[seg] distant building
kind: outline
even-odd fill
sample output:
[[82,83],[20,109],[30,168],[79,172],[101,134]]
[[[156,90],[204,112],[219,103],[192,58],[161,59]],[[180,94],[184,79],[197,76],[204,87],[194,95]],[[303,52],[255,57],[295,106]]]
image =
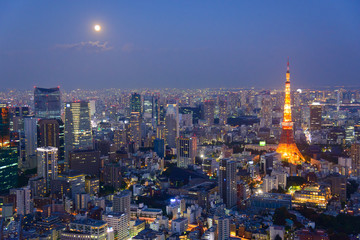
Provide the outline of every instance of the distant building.
[[45,147],[49,146],[58,148],[58,157],[59,161],[64,161],[64,146],[65,142],[64,135],[64,124],[61,119],[40,119],[38,122],[38,147]]
[[137,93],[132,93],[131,96],[130,104],[131,112],[138,112],[139,114],[142,113],[141,95]]
[[35,116],[38,118],[60,118],[61,116],[61,98],[60,91],[59,87],[53,88],[43,88],[35,87],[34,92],[34,96]]
[[100,157],[100,151],[92,150],[75,150],[69,152],[69,169],[78,171],[91,176],[99,176],[99,171],[101,166]]
[[208,126],[212,126],[214,124],[215,108],[215,101],[213,100],[207,100],[205,101],[204,102],[204,118]]
[[183,168],[188,168],[189,165],[194,165],[195,163],[195,159],[197,152],[197,141],[196,137],[184,138],[186,137],[181,137],[177,138],[177,166]]
[[126,214],[127,218],[127,224],[129,224],[130,218],[130,208],[131,192],[127,190],[125,190],[113,196],[113,211],[116,212],[121,212]]
[[292,206],[292,202],[291,195],[274,193],[263,193],[265,194],[255,195],[250,198],[251,207],[257,210],[264,210],[266,209],[271,210],[275,210],[276,208],[285,207],[289,210]]
[[107,222],[109,228],[113,228],[112,229],[114,232],[114,239],[119,240],[123,240],[130,236],[129,235],[128,226],[127,217],[125,213],[117,212],[110,212],[103,215],[102,218],[103,221]]
[[129,141],[135,144],[135,150],[137,150],[140,146],[141,148],[141,131],[140,127],[141,125],[141,117],[140,112],[131,112],[129,124]]
[[183,234],[186,230],[188,226],[188,219],[186,218],[180,218],[173,220],[171,223],[171,232],[174,233]]
[[16,144],[13,140],[10,130],[10,120],[9,109],[6,107],[0,107],[0,180],[1,178],[0,185],[0,191],[5,191],[10,189],[16,187],[17,183],[18,175],[18,148]]
[[322,116],[322,105],[321,105],[318,103],[312,103],[314,104],[310,105],[310,130],[313,131],[317,130],[321,130]]
[[154,153],[155,151],[160,158],[164,158],[165,154],[165,143],[164,139],[156,138],[154,141]]
[[235,206],[237,202],[237,195],[236,174],[236,162],[229,159],[220,159],[218,182],[220,196],[221,196],[227,208],[231,208]]
[[67,231],[62,232],[61,237],[62,240],[81,240],[88,239],[103,240],[107,240],[108,238],[108,234],[107,230],[108,226],[106,222],[101,220],[86,219],[84,220],[77,220],[70,222],[69,226]]
[[220,240],[230,240],[230,219],[226,217],[222,217],[217,220],[217,239]]
[[179,112],[177,104],[168,104],[165,119],[165,136],[166,144],[171,148],[175,148],[176,146],[176,140],[179,136]]
[[57,178],[58,174],[58,149],[54,147],[43,147],[41,148],[37,148],[37,160],[38,164],[37,170],[38,176],[44,178],[45,182],[46,190],[46,192],[50,192],[50,184],[51,180],[53,180]]
[[69,102],[65,104],[65,159],[66,169],[68,166],[69,154],[71,150],[76,150],[93,149],[93,140],[91,124],[90,115],[90,111],[89,102],[83,101],[77,102]]
[[26,215],[32,213],[33,209],[33,204],[30,187],[23,187],[25,188],[16,189],[16,202],[17,214],[25,216],[23,215]]

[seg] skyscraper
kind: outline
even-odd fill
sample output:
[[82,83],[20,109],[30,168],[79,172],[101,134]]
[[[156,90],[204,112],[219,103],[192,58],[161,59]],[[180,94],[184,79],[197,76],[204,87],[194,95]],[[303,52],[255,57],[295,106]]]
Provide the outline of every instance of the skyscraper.
[[24,120],[24,140],[22,141],[25,146],[25,162],[22,162],[21,167],[22,168],[27,169],[31,169],[36,168],[37,164],[36,163],[36,158],[37,138],[37,118],[31,117],[25,117]]
[[63,161],[64,159],[64,124],[61,119],[40,119],[38,122],[38,147],[45,147],[49,146],[58,148],[58,157],[59,161]]
[[267,92],[262,95],[261,106],[260,117],[261,115],[260,122],[260,127],[270,128],[272,124],[272,114],[273,104],[270,93],[268,92]]
[[135,149],[138,149],[141,145],[141,131],[140,127],[141,125],[141,121],[140,112],[132,112],[130,117],[129,126],[129,140],[135,144]]
[[322,116],[322,105],[321,105],[318,103],[315,102],[310,105],[310,130],[313,131],[317,130],[321,130]]
[[212,100],[208,100],[204,101],[204,118],[206,122],[207,125],[210,126],[214,124],[215,105],[215,101],[211,99]]
[[137,93],[132,93],[130,101],[130,108],[131,112],[137,112],[141,114],[142,112],[141,95]]
[[219,99],[219,124],[221,125],[225,125],[227,123],[228,111],[228,106],[227,102],[225,98],[225,96],[223,96],[223,97]]
[[220,217],[217,221],[217,239],[220,240],[230,240],[230,219],[226,217]]
[[46,147],[37,148],[37,165],[38,165],[37,169],[37,173],[39,177],[43,177],[45,179],[46,191],[46,192],[50,193],[50,184],[51,180],[53,180],[57,178],[58,174],[58,149],[55,147],[48,147],[50,146]]
[[222,159],[220,160],[219,171],[219,179],[218,177],[219,192],[227,208],[231,208],[236,205],[237,199],[237,194],[236,173],[236,162],[229,159]]
[[65,163],[67,167],[68,165],[69,152],[73,150],[77,150],[92,149],[93,147],[93,141],[91,124],[90,115],[90,111],[89,102],[85,101],[80,101],[76,102],[70,102],[66,103],[65,108]]
[[290,86],[290,81],[289,60],[287,66],[286,78],[285,89],[285,94],[284,113],[282,125],[282,131],[280,139],[280,142],[276,151],[281,154],[284,159],[293,164],[298,164],[304,161],[304,158],[300,152],[297,147],[294,139],[293,128],[293,124],[291,114],[291,100],[290,93],[291,95]]
[[187,138],[183,137],[179,137],[178,139],[177,137],[177,166],[183,168],[188,168],[189,165],[191,165],[195,164],[195,159],[197,151],[197,146],[196,137]]
[[17,184],[18,159],[18,154],[17,147],[11,138],[10,127],[10,122],[9,109],[6,107],[0,107],[0,180],[1,178],[0,185],[0,192],[7,190],[16,186]]
[[165,137],[166,143],[169,147],[174,148],[176,147],[176,140],[179,136],[179,112],[177,104],[168,104],[167,107],[166,115],[165,120]]
[[35,87],[34,92],[34,96],[35,116],[38,118],[60,118],[61,114],[61,98],[60,91],[59,87],[53,88],[41,88]]

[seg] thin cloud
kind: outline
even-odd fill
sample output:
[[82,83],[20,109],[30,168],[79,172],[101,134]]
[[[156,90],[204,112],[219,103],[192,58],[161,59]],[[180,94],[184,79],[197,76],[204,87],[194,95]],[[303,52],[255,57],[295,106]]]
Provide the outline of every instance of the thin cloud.
[[70,44],[57,44],[55,47],[55,49],[61,49],[76,50],[95,51],[95,52],[106,51],[113,49],[113,47],[109,46],[108,42],[93,41],[90,41],[86,42],[82,42]]

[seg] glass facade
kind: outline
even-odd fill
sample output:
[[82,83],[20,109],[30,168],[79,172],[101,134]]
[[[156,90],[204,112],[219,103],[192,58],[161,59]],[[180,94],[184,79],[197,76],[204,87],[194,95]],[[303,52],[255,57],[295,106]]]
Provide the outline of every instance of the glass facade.
[[17,183],[18,159],[18,152],[17,147],[15,141],[12,141],[10,130],[10,122],[9,109],[3,106],[0,110],[0,180],[1,178],[0,187],[0,192],[2,192],[12,188],[16,187]]
[[60,91],[59,87],[55,88],[40,88],[36,87],[34,91],[34,100],[35,116],[39,118],[60,118],[61,116],[61,100]]

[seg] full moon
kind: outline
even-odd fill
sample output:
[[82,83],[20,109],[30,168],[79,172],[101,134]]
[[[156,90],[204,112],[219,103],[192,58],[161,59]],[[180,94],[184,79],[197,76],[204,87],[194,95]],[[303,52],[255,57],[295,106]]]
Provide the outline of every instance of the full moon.
[[95,31],[99,32],[101,30],[101,26],[99,25],[95,25],[94,28]]

